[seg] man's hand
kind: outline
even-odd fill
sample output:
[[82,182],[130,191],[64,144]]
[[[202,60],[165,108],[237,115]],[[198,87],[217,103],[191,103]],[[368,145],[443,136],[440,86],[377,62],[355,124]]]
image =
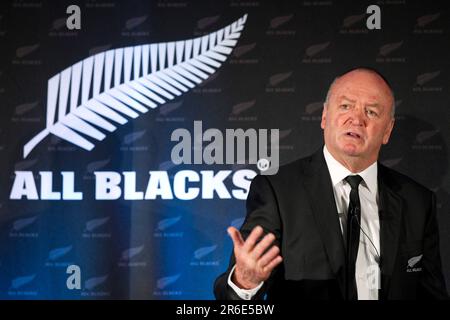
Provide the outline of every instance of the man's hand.
[[243,239],[239,231],[233,227],[229,227],[227,230],[233,242],[236,265],[233,275],[232,281],[239,287],[243,289],[251,289],[256,287],[263,281],[268,279],[273,269],[282,261],[282,257],[279,255],[280,249],[274,245],[268,250],[267,250],[272,244],[275,239],[274,234],[270,233],[266,235],[260,242],[256,244],[258,240],[263,234],[263,230],[261,226],[256,226],[245,241]]

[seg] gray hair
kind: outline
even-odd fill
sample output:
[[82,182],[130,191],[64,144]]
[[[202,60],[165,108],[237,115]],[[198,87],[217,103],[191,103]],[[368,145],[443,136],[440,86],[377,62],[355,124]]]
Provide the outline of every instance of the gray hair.
[[363,67],[359,67],[350,70],[338,76],[333,80],[328,89],[324,105],[327,106],[330,98],[332,89],[336,82],[343,76],[348,73],[352,71],[364,71],[379,76],[386,84],[389,89],[391,95],[393,100],[391,108],[391,117],[394,118],[395,114],[395,96],[391,86],[390,85],[383,75],[374,69]]

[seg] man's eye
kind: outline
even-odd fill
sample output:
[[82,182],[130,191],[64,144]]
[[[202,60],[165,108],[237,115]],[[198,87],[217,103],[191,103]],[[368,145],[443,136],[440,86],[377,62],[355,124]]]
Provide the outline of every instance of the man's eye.
[[341,103],[340,108],[346,110],[350,108],[350,105],[346,104],[342,104]]
[[375,117],[379,115],[375,112],[376,111],[371,110],[368,110],[366,111],[369,116],[374,116]]

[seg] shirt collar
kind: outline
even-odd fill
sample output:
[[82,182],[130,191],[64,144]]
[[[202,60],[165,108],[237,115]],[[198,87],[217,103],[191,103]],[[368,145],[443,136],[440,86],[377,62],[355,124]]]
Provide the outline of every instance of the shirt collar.
[[364,183],[371,193],[376,194],[377,190],[377,173],[378,169],[376,161],[368,167],[362,171],[357,173],[353,173],[345,167],[332,156],[325,144],[323,151],[326,163],[329,171],[333,186],[334,187],[349,175],[353,175],[358,174],[363,178]]

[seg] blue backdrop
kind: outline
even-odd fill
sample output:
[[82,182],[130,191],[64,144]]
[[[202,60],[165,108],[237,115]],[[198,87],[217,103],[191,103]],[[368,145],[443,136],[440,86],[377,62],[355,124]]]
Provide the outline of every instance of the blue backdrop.
[[[0,160],[2,171],[0,187],[0,299],[212,299],[213,280],[226,269],[232,247],[225,230],[229,225],[240,226],[245,216],[245,198],[251,178],[260,171],[254,164],[174,164],[170,154],[176,143],[170,140],[172,132],[181,127],[193,133],[194,120],[201,120],[204,129],[280,129],[280,164],[285,164],[313,152],[322,146],[320,120],[322,103],[329,84],[337,74],[353,66],[364,65],[379,69],[393,84],[397,105],[396,125],[391,143],[383,150],[381,160],[387,165],[411,176],[437,193],[445,279],[450,280],[450,221],[449,212],[450,188],[448,147],[450,142],[448,10],[437,2],[376,1],[382,11],[381,30],[368,30],[366,9],[370,2],[346,3],[335,1],[183,1],[179,0],[125,1],[102,0],[68,1],[13,0],[0,3]],[[74,3],[80,7],[81,29],[68,30],[66,8]],[[74,279],[66,270],[71,264],[79,267],[80,288],[71,289]],[[187,201],[185,191],[193,192]]]

